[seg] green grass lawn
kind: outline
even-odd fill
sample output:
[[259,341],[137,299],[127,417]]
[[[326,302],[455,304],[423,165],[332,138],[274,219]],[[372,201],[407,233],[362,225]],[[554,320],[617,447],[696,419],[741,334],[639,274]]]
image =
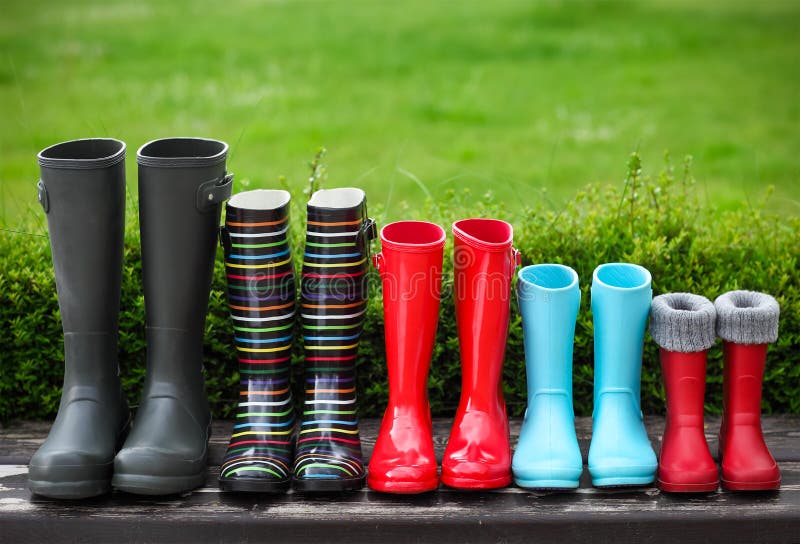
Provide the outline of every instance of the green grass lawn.
[[297,188],[306,183],[307,164],[320,144],[329,148],[330,186],[354,184],[367,188],[370,200],[391,207],[404,200],[411,204],[458,186],[471,186],[477,199],[490,189],[513,209],[535,199],[549,198],[555,208],[587,182],[621,182],[629,152],[638,148],[653,170],[667,147],[676,158],[692,153],[695,173],[711,201],[725,208],[761,199],[767,184],[777,186],[768,206],[784,214],[800,214],[800,2],[647,2],[643,3],[488,1],[280,1],[228,0],[221,2],[104,0],[57,2],[4,0],[0,20],[0,223],[13,228],[32,207],[38,170],[34,154],[51,143],[78,137],[113,136],[128,142],[129,188],[135,192],[135,151],[145,140],[172,135],[200,135],[224,139],[232,145],[230,169],[238,175],[238,188],[275,186],[281,174]]

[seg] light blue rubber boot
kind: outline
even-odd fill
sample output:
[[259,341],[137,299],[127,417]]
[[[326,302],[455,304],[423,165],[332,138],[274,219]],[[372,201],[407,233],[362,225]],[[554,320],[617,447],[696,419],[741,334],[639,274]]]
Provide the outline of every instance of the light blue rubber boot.
[[515,483],[520,487],[538,489],[564,489],[577,488],[583,465],[575,430],[572,396],[572,376],[574,331],[581,298],[577,273],[569,267],[556,264],[540,264],[523,268],[518,274],[518,297],[523,326],[527,379],[528,406],[512,464]]
[[651,277],[649,271],[638,265],[622,263],[609,263],[598,267],[594,270],[591,295],[594,329],[594,396],[593,431],[588,460],[588,467],[594,487],[644,485],[653,482],[657,466],[657,459],[647,436],[640,407],[641,369],[644,333],[652,298]]

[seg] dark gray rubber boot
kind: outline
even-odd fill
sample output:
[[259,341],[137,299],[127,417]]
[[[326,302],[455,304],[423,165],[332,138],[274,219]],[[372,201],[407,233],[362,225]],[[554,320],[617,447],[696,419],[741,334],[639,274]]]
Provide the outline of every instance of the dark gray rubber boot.
[[230,195],[233,176],[226,173],[225,163],[228,147],[224,142],[197,138],[170,138],[149,142],[140,148],[137,155],[139,170],[139,211],[142,251],[142,271],[146,314],[147,356],[146,378],[142,398],[131,433],[115,459],[113,485],[117,489],[136,494],[161,495],[187,492],[204,484],[211,417],[203,377],[203,336],[216,250],[221,205]]
[[125,201],[125,143],[112,139],[87,139],[61,143],[44,149],[38,156],[41,172],[38,197],[46,213],[64,336],[65,362],[64,383],[58,414],[45,442],[31,458],[29,469],[29,487],[33,493],[51,498],[78,499],[101,495],[110,491],[114,456],[126,434],[129,422],[129,410],[121,390],[117,354],[117,335],[123,253]]

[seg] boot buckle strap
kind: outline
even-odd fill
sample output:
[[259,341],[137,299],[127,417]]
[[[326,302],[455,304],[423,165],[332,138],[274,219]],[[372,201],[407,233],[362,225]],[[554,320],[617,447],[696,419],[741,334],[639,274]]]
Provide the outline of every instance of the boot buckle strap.
[[511,248],[512,252],[512,256],[514,268],[520,267],[522,263],[522,255],[520,251],[516,248],[513,247]]
[[381,252],[374,254],[372,257],[372,263],[375,269],[379,272],[380,272],[384,261],[383,254]]
[[357,232],[356,237],[356,245],[359,250],[360,251],[369,253],[369,242],[377,237],[377,226],[375,221],[371,218],[367,217],[362,223]]
[[218,204],[228,199],[231,195],[232,189],[233,173],[225,174],[222,179],[218,178],[204,182],[198,187],[197,194],[196,207],[201,213],[205,213],[209,211]]
[[225,258],[231,253],[231,242],[230,235],[228,229],[224,226],[219,227],[219,236],[220,244],[224,251]]
[[46,213],[50,212],[49,211],[49,196],[43,181],[39,180],[37,184],[37,199]]

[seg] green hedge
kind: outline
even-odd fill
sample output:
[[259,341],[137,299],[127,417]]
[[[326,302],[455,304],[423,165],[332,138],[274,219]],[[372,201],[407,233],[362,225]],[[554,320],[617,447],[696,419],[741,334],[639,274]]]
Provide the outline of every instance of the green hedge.
[[[774,294],[782,308],[779,342],[770,349],[764,389],[765,412],[800,413],[800,276],[797,269],[800,252],[800,217],[777,217],[749,205],[733,211],[718,211],[700,204],[688,157],[676,173],[669,161],[657,176],[644,176],[638,155],[632,154],[625,183],[619,187],[588,186],[561,209],[553,210],[539,192],[520,196],[532,206],[521,214],[511,214],[488,195],[471,195],[466,189],[420,208],[404,203],[394,205],[393,217],[424,218],[448,226],[455,219],[472,216],[490,216],[509,220],[515,227],[515,243],[524,255],[524,263],[559,262],[573,266],[580,276],[583,295],[576,333],[574,359],[575,408],[578,414],[590,415],[592,398],[592,321],[589,291],[592,270],[601,262],[624,261],[639,263],[652,271],[654,292],[691,291],[712,298],[731,289],[754,289]],[[0,353],[0,420],[51,418],[57,409],[63,360],[60,323],[47,237],[4,231],[0,238],[0,331],[3,347]],[[120,360],[125,388],[135,406],[144,378],[144,310],[135,204],[131,203],[128,212],[120,330]],[[208,391],[216,417],[229,417],[236,401],[238,379],[229,318],[225,303],[224,276],[219,252],[206,330],[205,355]],[[448,239],[445,264],[445,286],[437,341],[429,380],[433,414],[444,416],[453,414],[461,385],[452,293],[452,239]],[[358,364],[362,416],[380,416],[387,399],[380,292],[373,272],[372,291]],[[525,377],[520,318],[514,301],[504,377],[510,413],[520,415],[525,407]],[[644,353],[642,400],[645,413],[663,413],[663,393],[656,347],[648,337]],[[721,410],[721,359],[718,347],[711,350],[706,409],[711,414]],[[294,201],[293,248],[301,249],[305,198],[298,189]],[[44,231],[41,209],[33,208],[32,230]],[[299,341],[292,360],[298,377],[303,370]],[[384,210],[373,204],[371,213],[380,220]]]

